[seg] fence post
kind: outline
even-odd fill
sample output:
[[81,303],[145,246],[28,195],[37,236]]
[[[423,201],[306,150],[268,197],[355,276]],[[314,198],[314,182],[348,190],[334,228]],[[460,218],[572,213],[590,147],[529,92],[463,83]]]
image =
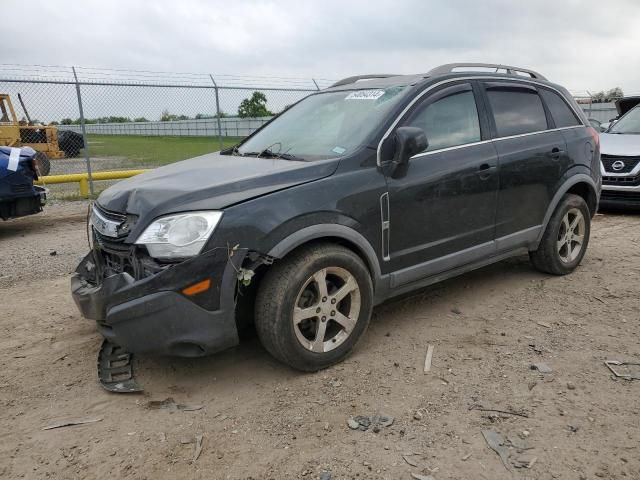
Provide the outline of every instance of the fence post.
[[80,116],[81,128],[84,145],[84,150],[87,169],[88,178],[89,182],[89,189],[92,197],[94,194],[94,189],[90,157],[87,134],[86,133],[85,122],[80,86],[77,75],[75,67],[72,66],[73,74],[74,74],[76,90]]
[[315,86],[318,91],[320,90],[319,86],[315,79],[312,78],[312,80]]
[[216,111],[218,131],[219,143],[220,151],[224,150],[223,149],[222,129],[221,126],[221,114],[219,98],[219,93],[217,85],[212,75],[210,74],[210,78],[214,86],[215,93],[216,107]]

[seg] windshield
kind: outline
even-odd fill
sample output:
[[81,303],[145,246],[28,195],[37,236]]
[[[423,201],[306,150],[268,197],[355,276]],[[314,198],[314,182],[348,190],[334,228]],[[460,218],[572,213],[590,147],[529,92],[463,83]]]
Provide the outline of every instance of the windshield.
[[608,133],[619,134],[640,134],[640,108],[636,107],[630,111],[625,115],[617,122],[612,126]]
[[330,92],[311,95],[286,111],[236,149],[234,153],[242,155],[256,155],[305,160],[314,160],[332,158],[348,155],[361,146],[390,110],[402,97],[406,90],[402,85],[383,89],[370,89]]

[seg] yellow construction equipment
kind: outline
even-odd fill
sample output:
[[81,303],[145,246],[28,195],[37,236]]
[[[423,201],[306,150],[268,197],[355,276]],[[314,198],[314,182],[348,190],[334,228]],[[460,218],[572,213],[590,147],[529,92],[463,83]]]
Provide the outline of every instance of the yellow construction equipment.
[[0,145],[12,147],[32,147],[37,153],[35,158],[41,175],[48,175],[50,170],[50,159],[58,159],[66,157],[65,153],[60,147],[58,141],[58,129],[54,126],[47,126],[40,124],[34,124],[30,119],[20,94],[18,94],[26,119],[19,121],[8,94],[0,94]]

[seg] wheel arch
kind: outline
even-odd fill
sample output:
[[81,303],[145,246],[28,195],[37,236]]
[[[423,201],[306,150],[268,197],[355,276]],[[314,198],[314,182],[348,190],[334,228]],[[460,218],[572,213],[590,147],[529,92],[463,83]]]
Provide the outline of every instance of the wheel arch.
[[572,176],[564,182],[556,192],[550,203],[544,218],[543,227],[540,232],[536,243],[540,242],[545,231],[552,216],[563,196],[568,193],[575,194],[584,198],[589,208],[592,218],[597,211],[598,201],[598,190],[594,180],[587,174],[580,173]]
[[358,255],[364,262],[371,274],[374,288],[381,276],[381,271],[378,259],[374,249],[364,236],[352,228],[338,224],[319,224],[303,228],[295,232],[281,241],[268,252],[268,256],[276,258],[283,258],[294,250],[304,245],[317,242],[330,242],[339,244],[348,248]]
[[595,214],[597,210],[598,199],[596,194],[595,187],[591,187],[588,183],[584,182],[578,182],[569,188],[566,193],[569,193],[577,195],[583,198],[587,204],[589,208],[592,219]]

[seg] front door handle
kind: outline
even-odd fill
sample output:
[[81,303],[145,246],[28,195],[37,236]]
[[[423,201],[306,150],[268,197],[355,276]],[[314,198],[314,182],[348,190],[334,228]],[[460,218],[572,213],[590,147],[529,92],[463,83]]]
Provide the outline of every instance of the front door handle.
[[495,165],[491,165],[487,163],[484,163],[479,166],[477,173],[481,180],[485,180],[489,178],[497,168]]
[[554,160],[558,160],[564,152],[564,151],[559,148],[555,147],[554,147],[549,154],[550,157]]

